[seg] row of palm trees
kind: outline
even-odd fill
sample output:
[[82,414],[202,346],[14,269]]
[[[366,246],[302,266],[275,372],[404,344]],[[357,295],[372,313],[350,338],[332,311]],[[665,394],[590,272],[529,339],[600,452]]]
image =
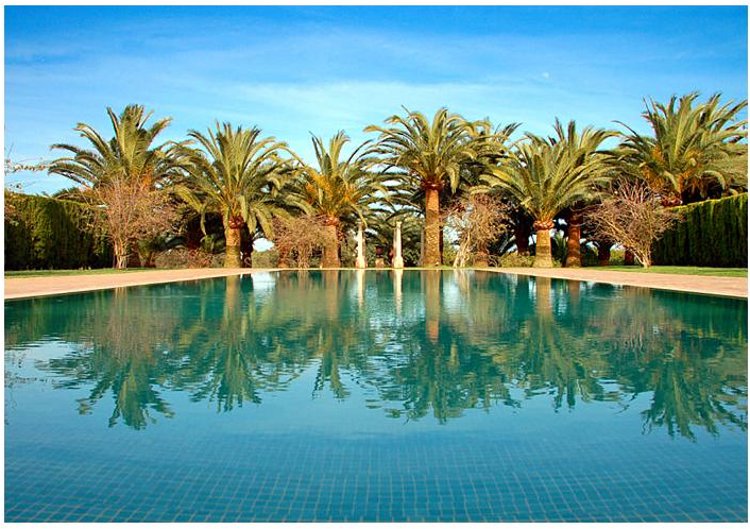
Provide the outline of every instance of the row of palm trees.
[[[260,129],[218,123],[206,133],[190,130],[186,141],[155,144],[170,119],[146,126],[150,116],[141,105],[127,106],[119,116],[108,109],[115,136],[108,142],[90,126],[81,123],[75,128],[90,145],[90,149],[63,144],[52,146],[71,153],[52,162],[48,171],[66,176],[82,186],[81,195],[122,180],[147,181],[153,191],[168,192],[200,216],[204,232],[206,214],[221,214],[226,242],[225,267],[241,266],[242,229],[251,242],[258,237],[273,238],[273,217],[308,214],[319,217],[325,226],[326,237],[321,260],[322,267],[340,267],[340,240],[360,221],[373,230],[400,217],[424,218],[422,266],[442,265],[441,207],[463,195],[478,193],[498,194],[513,210],[518,252],[527,249],[529,219],[536,233],[536,266],[552,266],[550,231],[561,216],[574,225],[586,207],[598,201],[614,180],[624,178],[644,180],[668,206],[705,199],[747,188],[746,120],[738,118],[748,102],[721,104],[718,93],[702,103],[694,92],[664,104],[648,101],[643,115],[653,129],[653,136],[643,136],[626,126],[628,133],[556,122],[550,138],[528,133],[512,142],[518,123],[494,127],[488,120],[470,121],[441,107],[431,119],[420,112],[404,109],[404,114],[389,117],[383,126],[370,125],[364,130],[379,135],[344,153],[350,139],[342,130],[327,142],[313,135],[315,164],[308,164],[285,143],[262,135]],[[580,231],[569,230],[569,246],[580,245]],[[115,251],[126,252],[129,241],[121,241]],[[620,142],[612,148],[604,148],[607,140]],[[574,258],[568,265],[580,265]]]

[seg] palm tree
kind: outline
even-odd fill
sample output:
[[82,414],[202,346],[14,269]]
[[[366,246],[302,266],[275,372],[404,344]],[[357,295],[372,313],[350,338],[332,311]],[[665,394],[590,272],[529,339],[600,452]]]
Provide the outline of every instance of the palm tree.
[[218,213],[222,215],[226,245],[225,267],[234,268],[241,266],[240,244],[242,228],[247,228],[252,239],[257,227],[267,234],[272,232],[271,217],[281,211],[276,192],[284,183],[283,170],[284,163],[278,156],[278,151],[285,148],[285,144],[277,141],[272,137],[260,138],[261,131],[257,128],[245,129],[226,123],[221,124],[217,122],[215,131],[209,130],[207,136],[195,130],[189,131],[188,136],[197,142],[202,149],[185,149],[187,159],[185,180],[175,188],[181,198],[201,215],[201,225],[205,234],[204,222],[206,213]]
[[68,150],[73,156],[58,158],[49,165],[49,172],[59,174],[82,186],[82,195],[94,206],[104,211],[109,235],[113,243],[117,268],[125,268],[130,245],[140,237],[149,236],[161,226],[152,222],[156,216],[147,206],[161,204],[163,200],[152,200],[174,179],[178,169],[175,145],[167,148],[167,144],[153,145],[158,135],[162,133],[171,122],[171,118],[162,118],[149,127],[145,125],[153,113],[146,113],[142,105],[128,105],[119,116],[110,108],[106,108],[114,131],[114,137],[108,141],[90,125],[81,122],[74,128],[94,148],[88,149],[68,144],[55,144],[50,148]]
[[652,128],[654,137],[642,136],[626,125],[630,133],[622,144],[623,153],[620,158],[624,165],[639,177],[644,178],[655,191],[661,193],[664,205],[674,205],[709,198],[733,186],[738,180],[747,183],[746,145],[740,142],[747,138],[746,120],[737,121],[738,114],[748,106],[746,100],[736,104],[732,101],[720,106],[720,94],[714,94],[705,103],[695,103],[699,93],[690,93],[679,98],[673,96],[666,105],[650,100],[643,115]]
[[402,168],[406,173],[402,175],[408,187],[424,190],[425,216],[425,244],[423,265],[428,266],[439,266],[442,262],[440,251],[440,194],[447,184],[454,193],[461,180],[462,170],[467,162],[477,158],[476,146],[473,141],[476,131],[476,124],[467,121],[457,114],[450,114],[446,108],[440,108],[435,114],[431,123],[422,113],[408,111],[405,117],[394,115],[384,121],[393,127],[387,128],[372,125],[365,128],[365,132],[380,132],[377,152],[385,156],[384,162],[390,167]]
[[586,127],[579,135],[574,120],[569,123],[567,129],[557,119],[554,127],[557,137],[544,138],[528,133],[524,141],[518,144],[507,163],[494,167],[485,178],[490,184],[498,187],[516,200],[534,219],[533,226],[537,235],[535,267],[552,267],[551,244],[549,230],[554,227],[554,218],[563,209],[589,196],[596,184],[600,184],[608,175],[607,154],[599,149],[602,142],[612,136],[614,132]]
[[306,164],[295,154],[301,165],[298,170],[298,192],[313,213],[321,217],[325,226],[326,236],[321,263],[324,268],[340,267],[339,248],[339,235],[342,229],[342,223],[352,221],[357,218],[366,222],[366,216],[377,209],[377,203],[388,200],[388,192],[383,183],[384,176],[370,170],[373,160],[365,148],[370,142],[366,142],[357,147],[345,160],[341,152],[350,139],[342,130],[330,139],[327,149],[321,137],[311,136],[318,167],[316,168]]

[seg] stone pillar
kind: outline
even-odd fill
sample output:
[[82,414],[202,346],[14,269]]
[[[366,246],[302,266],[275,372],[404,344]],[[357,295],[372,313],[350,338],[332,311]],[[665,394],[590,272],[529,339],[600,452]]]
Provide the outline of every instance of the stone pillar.
[[394,254],[392,266],[396,269],[402,269],[404,265],[402,254],[401,237],[401,221],[397,221],[394,234],[393,248],[394,246]]
[[357,288],[358,298],[358,304],[361,309],[364,304],[365,282],[365,273],[366,273],[364,269],[361,268],[356,271]]
[[394,291],[394,301],[397,315],[401,315],[402,301],[402,293],[403,269],[394,269],[393,273]]
[[363,269],[367,266],[366,262],[364,246],[364,235],[362,227],[362,221],[358,222],[357,245],[357,249],[356,268]]

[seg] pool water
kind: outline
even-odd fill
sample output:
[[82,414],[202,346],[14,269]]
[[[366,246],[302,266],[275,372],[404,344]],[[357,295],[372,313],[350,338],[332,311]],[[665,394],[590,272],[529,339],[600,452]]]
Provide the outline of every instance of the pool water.
[[157,522],[356,521],[747,521],[747,300],[479,272],[385,270],[270,273],[5,302],[5,518],[6,522],[152,521]]

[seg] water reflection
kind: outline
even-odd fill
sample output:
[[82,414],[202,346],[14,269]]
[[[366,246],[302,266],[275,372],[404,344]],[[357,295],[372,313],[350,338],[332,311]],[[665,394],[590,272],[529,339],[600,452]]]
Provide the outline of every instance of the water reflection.
[[260,405],[267,393],[287,390],[308,369],[316,370],[310,393],[314,397],[326,393],[345,401],[356,391],[367,392],[369,407],[381,408],[388,416],[416,420],[429,415],[444,423],[463,415],[466,409],[506,406],[522,410],[528,400],[548,401],[553,410],[575,410],[590,402],[611,402],[624,409],[639,405],[644,434],[658,428],[693,440],[697,427],[717,436],[722,426],[747,430],[747,302],[631,288],[476,272],[405,271],[366,272],[286,272],[274,275],[253,276],[6,303],[6,387],[21,380],[19,354],[50,341],[67,344],[66,353],[35,361],[35,369],[52,377],[54,388],[87,391],[77,403],[80,414],[87,414],[96,406],[108,406],[105,396],[115,397],[109,425],[121,422],[135,430],[175,413],[168,401],[172,391],[187,392],[192,400],[214,402],[218,412],[228,412],[248,402]]

